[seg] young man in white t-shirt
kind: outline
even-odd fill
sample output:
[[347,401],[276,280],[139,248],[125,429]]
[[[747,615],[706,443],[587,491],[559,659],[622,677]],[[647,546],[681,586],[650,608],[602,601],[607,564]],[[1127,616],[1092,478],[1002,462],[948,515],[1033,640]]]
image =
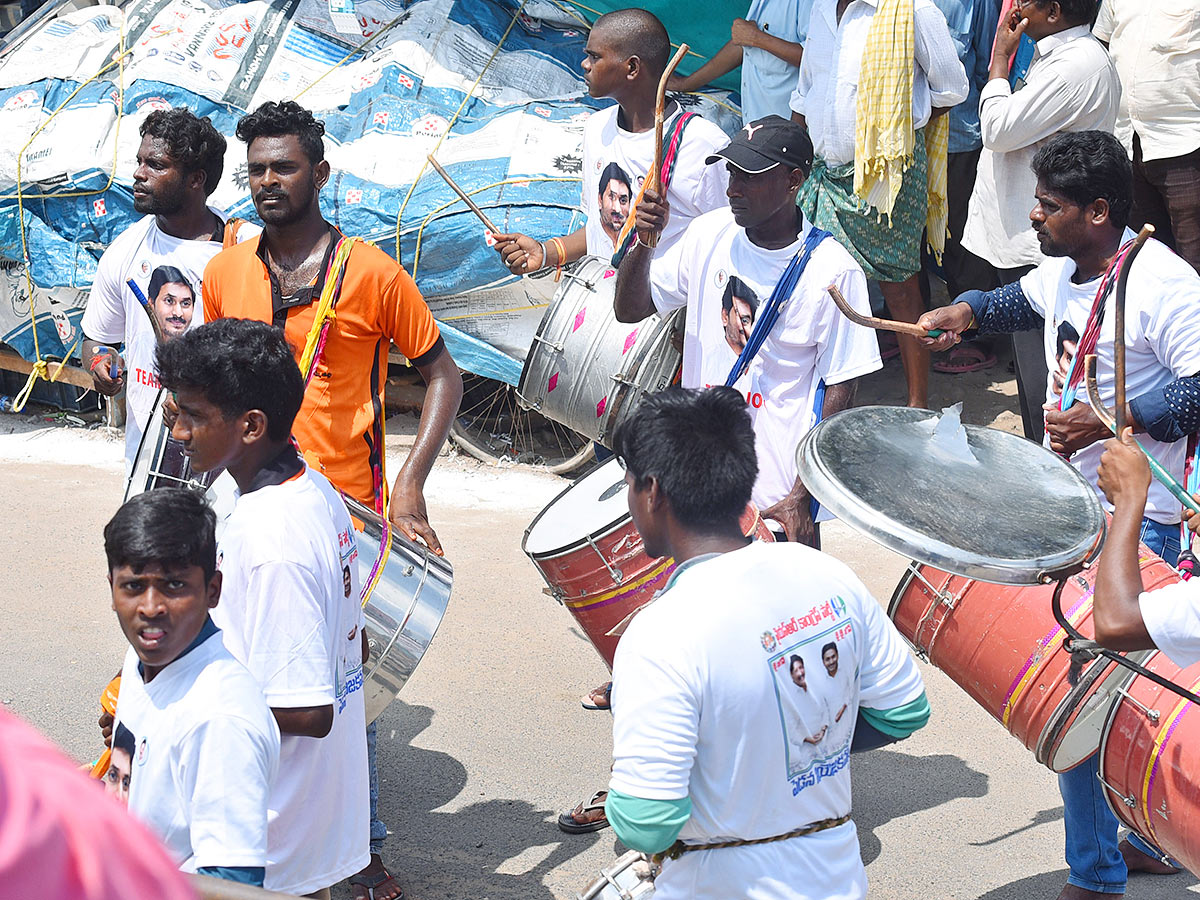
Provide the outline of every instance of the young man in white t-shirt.
[[104,531],[113,608],[129,645],[123,666],[114,732],[113,763],[128,749],[118,793],[126,794],[131,812],[154,831],[182,869],[261,887],[267,862],[268,798],[279,761],[280,733],[255,678],[226,650],[222,634],[209,616],[221,597],[222,577],[216,568],[215,516],[199,493],[181,488],[166,488],[136,495],[119,509]]
[[[616,431],[614,450],[625,465],[629,510],[650,557],[673,556],[677,566],[664,591],[631,622],[617,649],[614,665],[614,764],[607,804],[609,819],[623,844],[646,853],[660,853],[681,840],[683,855],[665,862],[655,885],[655,900],[723,900],[747,896],[762,900],[857,900],[866,896],[866,877],[850,812],[850,733],[834,741],[824,720],[829,708],[816,700],[801,720],[792,716],[786,692],[800,690],[788,666],[820,672],[822,645],[838,639],[844,667],[855,672],[847,715],[859,716],[894,738],[906,736],[925,724],[930,713],[921,678],[907,648],[878,603],[845,564],[800,544],[751,542],[738,525],[756,477],[755,433],[743,399],[732,389],[721,387],[700,392],[676,388],[648,397]],[[809,756],[796,758],[791,748],[808,738],[814,741]],[[747,845],[707,849],[706,844],[733,840]]]
[[[666,252],[653,256],[642,242],[632,248],[618,271],[615,306],[620,321],[637,321],[650,314],[687,306],[682,383],[685,388],[724,384],[736,359],[723,324],[723,297],[734,276],[757,297],[756,329],[771,296],[792,260],[801,253],[813,229],[794,203],[812,165],[813,149],[804,128],[775,115],[750,123],[725,147],[707,159],[710,168],[725,167],[729,176],[729,206],[691,220],[682,238]],[[849,321],[836,307],[826,288],[834,284],[854,309],[869,315],[866,281],[860,266],[836,240],[825,236],[817,245],[745,375],[744,393],[754,421],[759,469],[752,499],[764,517],[780,523],[787,539],[819,545],[808,492],[798,477],[794,456],[798,442],[817,421],[851,405],[857,378],[882,366],[874,332]],[[675,216],[673,207],[648,194],[638,209],[638,232],[643,241]]]
[[[559,267],[587,255],[609,259],[614,255],[616,237],[601,208],[603,192],[611,178],[610,166],[615,164],[630,184],[635,199],[653,162],[656,88],[670,57],[670,42],[666,29],[653,13],[642,9],[621,9],[598,17],[590,32],[582,65],[591,98],[617,100],[616,104],[591,115],[583,128],[582,203],[586,224],[570,234],[543,242],[519,233],[495,235],[495,248],[513,274],[524,275],[545,267]],[[704,165],[704,159],[728,141],[720,127],[695,115],[684,126],[667,191],[674,213],[662,234],[659,249],[664,251],[678,238],[691,218],[725,205],[725,173]],[[668,100],[663,128],[665,147],[683,110],[676,101]]]
[[[183,107],[151,112],[140,126],[142,138],[133,175],[133,209],[146,215],[115,238],[99,260],[82,322],[84,340],[81,353],[83,366],[91,370],[96,390],[110,397],[126,389],[126,464],[130,470],[160,386],[154,359],[159,327],[151,319],[151,277],[162,266],[171,266],[185,278],[193,297],[191,325],[203,323],[203,309],[200,300],[203,271],[208,261],[222,249],[227,224],[222,213],[206,205],[221,178],[226,142],[207,117],[199,118]],[[257,233],[257,229],[235,228],[233,234],[241,238]],[[115,345],[125,344],[120,360],[115,358]],[[176,333],[169,326],[164,338]],[[110,345],[108,352],[99,352],[103,345]]]
[[[1200,583],[1195,578],[1147,592],[1143,591],[1138,546],[1141,524],[1152,478],[1146,456],[1136,443],[1128,427],[1120,440],[1107,440],[1098,471],[1098,485],[1114,508],[1098,571],[1093,602],[1093,619],[1097,643],[1121,651],[1159,649],[1182,668],[1200,662]],[[1185,509],[1184,513],[1193,532],[1200,529],[1200,517]]]
[[294,895],[320,893],[368,864],[368,792],[363,675],[366,646],[359,590],[355,532],[343,502],[328,480],[307,466],[288,437],[304,394],[303,379],[281,330],[253,320],[219,319],[160,346],[156,357],[163,382],[179,412],[171,436],[182,442],[196,472],[224,468],[237,483],[236,505],[224,524],[217,561],[224,579],[224,600],[213,614],[229,649],[256,676],[283,734],[279,770],[271,795],[265,887]]
[[[944,330],[940,337],[920,339],[934,350],[950,349],[969,329],[984,334],[1041,329],[1049,373],[1045,403],[1046,446],[1067,458],[1095,488],[1097,467],[1109,430],[1092,411],[1080,384],[1073,403],[1061,403],[1069,358],[1074,356],[1105,273],[1123,245],[1135,236],[1126,226],[1131,206],[1131,168],[1123,147],[1113,135],[1098,130],[1059,134],[1039,149],[1031,164],[1037,180],[1030,220],[1046,260],[1020,280],[990,292],[969,291],[951,305],[925,313],[917,320],[920,328]],[[1200,275],[1156,240],[1150,239],[1129,270],[1124,342],[1128,419],[1144,446],[1180,481],[1183,475],[1187,436],[1200,427]],[[1164,874],[1175,871],[1156,850],[1133,835],[1118,844],[1118,821],[1107,807],[1095,757],[1060,776],[1070,873],[1064,896],[1076,900],[1123,892],[1128,870]],[[1140,541],[1173,566],[1179,554],[1179,505],[1162,485],[1152,485],[1140,527]],[[1113,293],[1108,294],[1096,347],[1098,388],[1103,402],[1112,405],[1115,397]]]

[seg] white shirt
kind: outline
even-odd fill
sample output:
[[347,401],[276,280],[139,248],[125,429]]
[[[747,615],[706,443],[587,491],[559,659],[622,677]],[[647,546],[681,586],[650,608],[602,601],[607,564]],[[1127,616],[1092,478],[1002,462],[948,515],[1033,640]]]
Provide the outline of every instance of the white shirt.
[[1138,133],[1144,161],[1182,156],[1200,148],[1200,5],[1193,0],[1102,0],[1093,34],[1107,43],[1122,84],[1121,113],[1118,134],[1130,144],[1129,129]]
[[1007,78],[992,78],[981,91],[980,118],[983,145],[962,242],[967,249],[1001,269],[1038,264],[1043,258],[1029,219],[1037,180],[1030,167],[1035,153],[1055,134],[1088,130],[1113,131],[1121,91],[1116,70],[1103,47],[1082,24],[1039,40],[1024,86],[1012,93]]
[[[754,424],[759,470],[752,501],[763,510],[788,494],[796,480],[795,447],[819,417],[817,402],[820,386],[838,384],[882,367],[876,337],[871,330],[851,323],[836,307],[825,288],[832,282],[855,309],[869,315],[868,287],[860,265],[830,236],[817,246],[777,322],[751,364],[744,383]],[[756,297],[761,310],[812,226],[805,220],[795,243],[781,249],[767,250],[752,244],[727,207],[696,218],[675,246],[656,257],[651,266],[651,296],[659,313],[687,306],[682,381],[684,387],[723,385],[737,356],[727,340],[722,318],[722,301],[731,278],[737,277]]]
[[[847,163],[854,160],[858,87],[868,33],[877,5],[873,0],[852,0],[838,23],[836,16],[837,0],[814,0],[797,86],[791,97],[790,109],[804,116],[816,153],[832,166]],[[952,107],[966,99],[970,87],[943,14],[930,0],[915,0],[914,68],[912,98],[912,128],[921,129],[928,122],[933,107]]]
[[[775,836],[817,820],[844,816],[851,811],[849,736],[798,769],[787,761],[793,726],[782,700],[788,690],[798,691],[788,672],[791,654],[802,656],[809,680],[823,677],[820,646],[837,639],[843,667],[855,673],[850,715],[856,718],[859,705],[890,710],[920,698],[924,686],[910,653],[875,599],[843,563],[801,544],[753,544],[737,551],[692,561],[678,568],[663,594],[633,620],[618,646],[613,670],[614,760],[611,788],[650,801],[691,798],[692,812],[679,837],[687,843]],[[866,879],[853,822],[832,829],[775,843],[692,852],[665,864],[656,884],[656,900],[751,898],[755,900],[856,900],[866,895]]]
[[[752,47],[744,47],[741,68],[741,98],[743,123],[749,123],[773,113],[787,120],[790,116],[789,100],[799,75],[799,68],[764,50]],[[745,17],[771,36],[793,43],[804,44],[813,0],[752,0]]]
[[1138,600],[1144,624],[1155,645],[1178,666],[1185,667],[1200,662],[1200,581],[1192,580],[1180,582],[1140,594]]
[[369,816],[361,648],[362,610],[360,605],[355,533],[342,500],[326,478],[307,467],[300,475],[281,484],[265,486],[239,496],[220,537],[218,563],[224,577],[222,601],[212,613],[232,653],[254,673],[270,706],[288,708],[334,706],[334,724],[326,738],[283,735],[279,771],[271,796],[266,889],[302,895],[331,885],[367,866]]
[[183,870],[191,873],[204,866],[263,867],[267,859],[268,796],[280,756],[280,733],[256,680],[225,648],[219,630],[164,668],[148,683],[143,681],[136,652],[130,646],[123,665],[116,720],[134,736],[134,754],[130,770],[129,809],[154,831]]
[[[126,282],[133,280],[145,297],[154,270],[163,265],[176,267],[189,279],[195,300],[190,328],[203,324],[202,275],[208,261],[222,249],[221,241],[185,240],[168,235],[159,229],[154,215],[146,215],[113,240],[99,261],[81,324],[82,331],[90,339],[111,344],[124,343],[125,378],[127,407],[125,449],[127,471],[131,470],[141,438],[160,387],[155,362],[156,339],[148,314]],[[238,231],[239,241],[259,234],[259,227],[243,224]],[[226,218],[219,210],[210,209],[222,222]]]
[[[608,259],[613,255],[615,235],[604,230],[599,207],[600,191],[608,186],[598,183],[610,163],[616,163],[630,181],[630,209],[654,160],[654,129],[639,133],[626,131],[618,126],[619,104],[590,115],[584,127],[582,208],[587,218],[585,228],[588,255]],[[705,158],[728,145],[730,139],[717,125],[696,116],[685,127],[667,192],[670,214],[657,248],[660,254],[674,243],[692,218],[710,210],[726,206],[727,175],[723,166],[705,166]],[[678,109],[663,123],[664,152],[676,119],[684,110]]]
[[[1127,399],[1131,400],[1180,378],[1200,374],[1200,275],[1159,241],[1149,240],[1135,260],[1128,281],[1125,342]],[[1059,396],[1053,392],[1053,374],[1057,368],[1057,335],[1060,322],[1068,321],[1082,336],[1100,278],[1079,285],[1070,281],[1077,267],[1069,257],[1048,258],[1019,282],[1032,307],[1045,317],[1044,342],[1048,370],[1047,401],[1057,402]],[[1105,404],[1112,409],[1115,395],[1113,355],[1114,315],[1111,297],[1096,347],[1098,388]],[[1143,433],[1135,437],[1178,481],[1183,479],[1186,441],[1164,444]],[[1180,505],[1157,480],[1151,482],[1145,516],[1159,523],[1172,524],[1181,521]],[[1092,485],[1097,487],[1097,471],[1104,441],[1099,441],[1075,453],[1070,461]],[[1133,239],[1134,233],[1126,228],[1122,241]],[[1077,402],[1087,402],[1086,393],[1080,393]],[[1107,511],[1113,508],[1101,497]]]
[[[823,694],[831,711],[830,722],[830,736],[837,742],[842,734],[848,735],[852,732],[854,721],[850,715],[853,690],[853,673],[842,667],[839,650],[839,666],[835,675],[830,677],[823,665],[819,673],[812,675],[814,689]],[[843,706],[847,707],[839,719],[836,715]]]

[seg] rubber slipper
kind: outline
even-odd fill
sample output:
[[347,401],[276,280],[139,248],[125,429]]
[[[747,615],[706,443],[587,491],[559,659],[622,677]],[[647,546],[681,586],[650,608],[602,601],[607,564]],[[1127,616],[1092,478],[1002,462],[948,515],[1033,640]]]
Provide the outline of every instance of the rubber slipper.
[[996,356],[974,343],[966,343],[958,346],[951,350],[947,358],[932,362],[932,369],[937,372],[945,374],[963,374],[989,368],[995,364],[997,360]]
[[581,699],[581,704],[584,709],[589,710],[604,710],[606,711],[611,709],[611,696],[612,682],[610,681],[604,685],[596,688],[591,691]]
[[[368,897],[373,899],[375,895],[375,890],[390,881],[396,884],[397,890],[401,889],[399,884],[395,882],[394,878],[384,866],[380,873],[372,876],[365,875],[359,873],[349,877],[348,882],[351,886],[364,887],[368,892]],[[397,896],[396,900],[405,900],[402,890]]]
[[[576,834],[588,833],[598,831],[609,826],[609,822],[604,812],[604,805],[607,794],[607,790],[596,791],[589,801],[582,802],[573,809],[560,814],[557,822],[559,829],[567,833]],[[591,817],[585,821],[579,821],[590,812],[594,812],[599,811],[600,815]]]

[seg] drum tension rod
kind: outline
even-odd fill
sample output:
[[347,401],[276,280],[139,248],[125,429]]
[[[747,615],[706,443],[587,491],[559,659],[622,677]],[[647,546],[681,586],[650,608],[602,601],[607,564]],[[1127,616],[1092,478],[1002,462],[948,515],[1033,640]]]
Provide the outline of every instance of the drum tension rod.
[[1130,703],[1143,711],[1149,721],[1153,724],[1157,725],[1161,718],[1161,714],[1159,710],[1149,708],[1122,688],[1118,692]]
[[593,540],[591,536],[586,536],[585,540],[600,559],[605,568],[609,573],[615,584],[620,584],[623,578],[623,574],[621,570],[614,567],[609,562]]
[[1068,579],[1058,580],[1052,599],[1052,611],[1057,622],[1067,635],[1063,642],[1064,649],[1073,655],[1078,652],[1085,652],[1104,657],[1125,667],[1185,699],[1200,706],[1200,696],[1149,670],[1120,653],[1101,647],[1078,632],[1063,613],[1061,606],[1061,596]]
[[1125,795],[1111,785],[1097,772],[1097,778],[1103,786],[1119,798],[1124,805],[1131,809],[1136,808],[1136,798],[1131,795]]

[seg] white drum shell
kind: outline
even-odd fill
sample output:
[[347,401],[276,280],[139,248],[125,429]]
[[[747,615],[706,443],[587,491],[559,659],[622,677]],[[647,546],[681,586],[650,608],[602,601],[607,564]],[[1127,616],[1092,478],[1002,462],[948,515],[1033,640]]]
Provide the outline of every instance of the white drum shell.
[[654,315],[636,324],[618,323],[612,310],[617,272],[605,260],[587,256],[568,271],[542,321],[525,362],[517,393],[519,403],[604,445],[610,445],[616,426],[636,407],[644,394],[661,391],[672,383],[682,360],[670,337],[683,311],[678,311],[664,318]]

